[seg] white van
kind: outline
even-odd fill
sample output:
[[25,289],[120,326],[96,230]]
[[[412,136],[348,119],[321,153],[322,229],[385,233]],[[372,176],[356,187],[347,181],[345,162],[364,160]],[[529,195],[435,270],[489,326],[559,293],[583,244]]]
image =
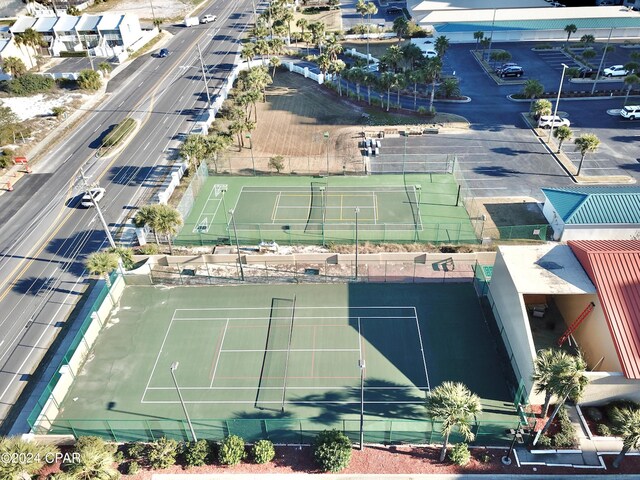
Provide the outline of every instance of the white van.
[[639,118],[640,118],[640,105],[635,105],[633,106],[626,106],[621,110],[620,115],[624,118],[632,120]]

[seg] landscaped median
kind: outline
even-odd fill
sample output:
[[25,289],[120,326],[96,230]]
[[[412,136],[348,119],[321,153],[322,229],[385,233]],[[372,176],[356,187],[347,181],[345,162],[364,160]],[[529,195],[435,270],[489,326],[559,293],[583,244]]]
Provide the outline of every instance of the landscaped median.
[[123,144],[129,135],[134,131],[137,126],[137,121],[131,117],[127,117],[113,128],[110,132],[105,135],[101,142],[101,145],[98,151],[98,156],[104,156],[109,153],[110,153],[113,148]]

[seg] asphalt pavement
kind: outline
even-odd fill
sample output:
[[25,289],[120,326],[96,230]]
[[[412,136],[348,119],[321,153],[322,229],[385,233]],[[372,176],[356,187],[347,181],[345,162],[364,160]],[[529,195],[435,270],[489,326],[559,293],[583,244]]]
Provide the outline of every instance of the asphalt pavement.
[[[136,67],[123,76],[118,89],[109,94],[103,103],[88,112],[75,130],[51,149],[34,168],[34,173],[21,179],[12,193],[0,196],[3,226],[0,233],[0,420],[7,416],[51,343],[64,327],[68,316],[88,285],[84,264],[86,256],[106,245],[106,236],[100,227],[95,210],[78,208],[77,202],[84,189],[78,177],[78,169],[83,166],[90,182],[98,182],[107,190],[101,205],[112,234],[116,233],[136,206],[162,181],[168,167],[174,160],[180,141],[192,128],[196,116],[207,107],[196,43],[201,47],[204,63],[213,74],[208,76],[209,93],[213,97],[236,60],[240,38],[251,20],[251,2],[247,0],[235,2],[214,0],[204,13],[218,14],[218,20],[211,24],[181,29],[166,45],[172,54],[162,59],[147,54],[132,63]],[[111,157],[96,157],[100,135],[129,115],[140,122],[137,134],[120,153]],[[13,415],[1,425],[0,432],[8,432]]]

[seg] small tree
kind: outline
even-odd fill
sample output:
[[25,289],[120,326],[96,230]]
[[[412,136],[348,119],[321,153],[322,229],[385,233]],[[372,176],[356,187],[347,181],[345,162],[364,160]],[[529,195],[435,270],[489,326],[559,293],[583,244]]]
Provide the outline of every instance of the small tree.
[[97,67],[100,72],[106,77],[107,77],[112,70],[112,65],[108,62],[100,62]]
[[342,432],[335,430],[326,430],[319,433],[316,437],[314,444],[314,459],[323,471],[335,473],[345,468],[349,465],[351,458],[352,446],[350,440]]
[[[111,283],[109,274],[118,268],[119,262],[119,258],[116,254],[105,251],[100,252],[95,252],[89,255],[86,261],[87,270],[92,274],[96,274],[103,277],[109,289],[109,294],[111,297],[110,287],[111,287]],[[115,305],[115,299],[111,296],[112,301]]]
[[455,78],[447,78],[442,81],[439,87],[439,95],[446,98],[456,97],[460,96],[460,89],[458,80]]
[[484,37],[484,32],[482,31],[476,31],[475,33],[474,31],[473,37],[476,41],[476,45],[475,50],[477,53],[479,44],[483,39]]
[[114,467],[114,455],[117,449],[116,444],[109,444],[100,438],[91,436],[86,437],[80,437],[76,443],[75,450],[80,456],[73,461],[65,464],[66,470],[75,480],[113,480],[118,479],[120,475]]
[[133,252],[131,248],[122,246],[118,246],[114,247],[108,247],[107,252],[117,255],[122,263],[124,269],[128,270],[132,269],[134,265],[133,256]]
[[77,80],[79,87],[85,90],[89,90],[96,91],[100,89],[102,85],[102,79],[99,73],[93,70],[86,69],[81,71],[79,75]]
[[591,153],[596,152],[599,146],[600,141],[596,135],[592,134],[584,134],[574,140],[576,147],[576,151],[580,151],[581,157],[577,173],[576,175],[579,176],[581,171],[584,159],[587,153]]
[[594,35],[589,34],[585,34],[580,38],[580,42],[588,46],[593,43],[595,43],[595,39]]
[[274,169],[278,175],[284,168],[284,157],[280,155],[278,155],[270,158],[268,165],[268,167]]
[[218,460],[221,465],[237,465],[246,457],[245,444],[244,440],[240,437],[236,435],[230,435],[221,442],[218,452]]
[[586,49],[585,49],[582,54],[583,59],[587,60],[587,61],[592,59],[597,55],[594,49],[590,48]]
[[550,101],[546,99],[540,99],[535,101],[534,101],[531,107],[531,113],[533,117],[537,120],[543,115],[547,115],[551,114],[552,110],[552,106]]
[[270,440],[260,440],[254,444],[251,450],[251,454],[253,459],[255,463],[260,464],[268,463],[274,459],[275,455],[275,450],[273,444]]
[[624,82],[627,87],[624,104],[626,105],[631,91],[634,88],[639,84],[640,84],[640,78],[638,75],[631,73],[633,74],[628,75],[624,80]]
[[209,444],[206,440],[202,439],[195,442],[187,442],[183,447],[183,456],[185,465],[189,467],[198,466],[202,466],[206,464],[206,460],[209,454]]
[[449,454],[450,460],[457,465],[461,466],[465,466],[470,462],[471,456],[467,443],[459,443],[454,445]]
[[147,453],[146,451],[149,466],[154,469],[163,469],[175,465],[178,443],[174,440],[163,437],[151,443],[147,447]]
[[613,468],[619,468],[625,456],[630,449],[640,447],[640,408],[624,407],[613,410],[613,432],[623,438],[623,448],[613,463]]
[[441,35],[441,36],[437,37],[434,44],[434,47],[440,58],[442,59],[450,45],[449,39],[445,36]]
[[2,60],[2,67],[5,71],[7,73],[13,77],[17,78],[25,74],[27,70],[26,66],[23,61],[19,58],[15,57],[7,57]]
[[563,125],[555,129],[553,133],[554,137],[558,140],[558,148],[557,153],[561,153],[561,148],[563,143],[571,138],[573,134],[571,128],[565,125]]
[[531,112],[533,108],[533,103],[534,99],[540,97],[544,92],[544,87],[538,80],[530,79],[525,81],[523,88],[523,95],[531,99],[530,108]]
[[155,241],[159,246],[159,241],[156,233],[154,229],[154,225],[156,224],[157,208],[153,205],[143,205],[138,211],[135,215],[133,219],[134,225],[138,228],[144,228],[146,225],[153,230]]
[[35,442],[26,441],[18,437],[2,437],[0,440],[0,479],[17,479],[30,478],[37,475],[38,473],[46,464],[45,460],[50,459],[49,463],[53,463],[58,450],[55,446],[42,444]]
[[151,227],[158,233],[166,235],[169,246],[170,254],[173,254],[171,237],[177,234],[181,225],[183,224],[183,220],[179,211],[175,208],[169,205],[159,204],[153,205],[156,209],[156,215],[154,225]]
[[426,403],[427,415],[432,419],[442,421],[442,433],[444,437],[443,444],[440,455],[440,462],[444,461],[446,455],[448,440],[450,435],[454,428],[458,428],[463,437],[466,441],[470,441],[474,439],[471,422],[481,411],[480,398],[474,394],[462,383],[444,382],[442,384],[430,391],[427,395]]
[[569,24],[564,27],[564,31],[567,33],[567,37],[566,41],[565,46],[568,45],[569,39],[572,34],[577,32],[577,26],[574,24]]

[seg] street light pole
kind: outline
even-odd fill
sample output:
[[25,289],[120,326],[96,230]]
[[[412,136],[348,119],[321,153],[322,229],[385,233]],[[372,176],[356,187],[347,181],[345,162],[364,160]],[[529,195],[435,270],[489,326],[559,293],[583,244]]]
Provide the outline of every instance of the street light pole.
[[149,0],[150,4],[153,21],[154,28],[156,25],[156,19],[153,4],[152,0]]
[[201,66],[205,88],[205,92],[207,99],[207,108],[211,108],[211,100],[208,87],[208,81],[202,57],[201,50],[199,44],[197,44],[197,48],[201,65]]
[[241,280],[244,281],[245,279],[240,250],[235,220],[234,211],[233,209],[229,210],[229,214],[231,217],[232,224],[234,232],[236,243],[238,262],[240,270]]
[[231,246],[231,237],[229,233],[229,225],[228,212],[226,208],[225,199],[225,193],[227,192],[227,188],[222,186],[221,191],[221,198],[225,219],[225,229],[229,238],[229,242]]
[[564,78],[567,67],[568,68],[567,64],[562,63],[563,69],[559,87],[559,89],[554,110],[553,114],[547,143],[550,143],[552,134],[554,129],[555,117],[556,117],[562,89],[563,83]]
[[326,141],[326,167],[327,175],[329,175],[329,132],[324,132],[324,134],[323,135]]
[[249,139],[250,144],[250,148],[251,156],[252,161],[253,175],[256,176],[256,172],[255,163],[252,145],[252,140],[251,133],[247,133],[245,137],[248,139]]
[[326,222],[325,213],[325,187],[320,185],[319,189],[321,193],[321,206],[322,212],[321,210],[322,226],[322,244],[324,247],[325,243],[325,220]]
[[355,210],[355,276],[356,282],[358,279],[358,221],[359,207],[356,207]]
[[176,361],[171,364],[170,368],[170,372],[179,397],[180,402],[181,404],[194,442],[198,441],[192,424],[185,404],[179,387],[176,378],[175,373],[180,363]]
[[595,79],[593,83],[591,94],[593,95],[595,91],[599,76],[602,71],[602,69],[610,41],[612,35],[613,27],[611,27],[608,37],[598,69]]
[[512,461],[510,456],[515,446],[516,441],[522,440],[522,430],[519,426],[517,430],[510,429],[506,432],[514,435],[508,451],[506,455],[501,458],[501,462],[505,465],[511,465]]
[[359,449],[363,451],[364,445],[364,376],[366,365],[364,359],[360,359],[359,361],[361,385],[361,396],[360,427],[360,432]]

